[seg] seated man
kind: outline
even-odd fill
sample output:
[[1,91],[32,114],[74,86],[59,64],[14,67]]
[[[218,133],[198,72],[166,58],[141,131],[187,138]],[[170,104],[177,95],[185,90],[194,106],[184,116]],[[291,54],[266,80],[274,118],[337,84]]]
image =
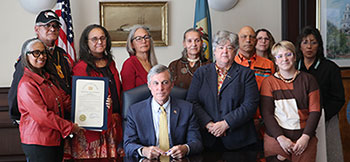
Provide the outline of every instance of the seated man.
[[168,97],[174,85],[173,79],[167,67],[163,65],[155,65],[149,72],[147,76],[148,86],[151,92],[152,96],[145,100],[135,104],[130,107],[127,114],[127,123],[125,124],[124,137],[124,147],[126,156],[144,157],[150,159],[156,159],[162,156],[170,156],[173,158],[181,158],[189,154],[193,154],[201,152],[203,148],[197,120],[193,112],[192,104],[186,101]]

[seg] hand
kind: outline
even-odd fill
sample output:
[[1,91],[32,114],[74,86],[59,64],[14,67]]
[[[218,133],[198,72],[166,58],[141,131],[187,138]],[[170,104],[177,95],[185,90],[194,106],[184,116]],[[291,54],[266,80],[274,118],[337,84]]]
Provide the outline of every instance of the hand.
[[281,135],[277,137],[277,141],[278,141],[281,147],[284,150],[285,154],[286,152],[289,156],[290,152],[291,154],[293,150],[292,150],[294,146],[294,143],[288,138],[283,135]]
[[124,157],[125,155],[124,149],[122,147],[118,147],[117,152],[118,153],[120,157]]
[[212,127],[209,130],[209,132],[215,136],[215,137],[219,137],[223,136],[226,131],[229,127],[229,126],[225,120],[221,121],[214,123]]
[[184,158],[188,151],[188,149],[186,145],[177,145],[175,146],[174,146],[166,152],[167,157],[168,156],[171,156],[172,158],[179,159]]
[[212,127],[214,124],[211,120],[205,127],[207,128],[205,129],[208,129],[209,134],[210,132],[209,131]]
[[108,95],[106,102],[107,107],[109,110],[112,104],[112,100],[110,95]]
[[307,148],[310,137],[308,135],[304,134],[302,134],[302,135],[296,142],[296,143],[293,148],[293,152],[297,153],[295,154],[297,155],[301,155],[305,150]]
[[81,133],[86,131],[84,128],[80,127],[79,127],[77,123],[74,123],[73,126],[72,133],[77,134],[79,134],[81,131]]
[[149,159],[157,159],[159,156],[164,155],[165,155],[165,152],[158,147],[154,146],[151,146],[147,147],[143,147],[142,150],[142,155]]

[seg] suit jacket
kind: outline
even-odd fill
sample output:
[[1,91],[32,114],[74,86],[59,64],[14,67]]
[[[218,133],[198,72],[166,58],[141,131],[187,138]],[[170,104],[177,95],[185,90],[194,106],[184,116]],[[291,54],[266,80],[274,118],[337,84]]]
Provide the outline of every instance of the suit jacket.
[[215,66],[215,63],[200,67],[194,74],[190,87],[187,94],[187,100],[194,103],[194,112],[198,118],[204,143],[204,146],[210,148],[214,145],[217,138],[208,132],[205,127],[210,121],[216,122],[224,120],[228,123],[229,128],[226,132],[226,136],[220,137],[226,149],[238,149],[255,143],[257,139],[256,131],[254,126],[253,117],[256,111],[259,101],[259,94],[255,77],[253,71],[234,62],[229,70],[225,80],[224,81],[219,94],[217,88],[217,74]]
[[[127,156],[134,156],[139,157],[137,150],[141,147],[146,146],[156,146],[156,138],[153,121],[152,110],[151,105],[152,97],[135,104],[130,107],[127,114],[127,122],[125,126],[124,135],[124,146],[125,152]],[[170,142],[170,147],[182,144],[187,144],[190,149],[190,154],[193,154],[201,152],[203,148],[197,120],[193,112],[193,105],[187,101],[181,100],[175,98],[171,98],[170,104],[171,108],[170,113],[170,135],[171,133]]]

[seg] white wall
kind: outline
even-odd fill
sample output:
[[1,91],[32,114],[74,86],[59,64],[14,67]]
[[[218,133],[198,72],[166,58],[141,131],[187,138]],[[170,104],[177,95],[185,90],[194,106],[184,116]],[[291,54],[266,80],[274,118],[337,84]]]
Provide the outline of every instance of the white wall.
[[[14,70],[13,66],[20,53],[20,49],[24,41],[36,35],[33,30],[36,15],[25,11],[21,6],[18,0],[0,0],[0,18],[1,22],[0,39],[1,54],[0,65],[0,87],[9,87],[11,83]],[[212,25],[212,33],[222,29],[231,31],[237,33],[242,26],[249,25],[256,29],[259,28],[268,28],[272,33],[278,42],[281,38],[281,1],[275,0],[240,0],[234,8],[225,12],[210,10]],[[193,26],[195,2],[195,0],[168,0],[169,4],[169,46],[165,47],[156,47],[155,51],[160,64],[168,65],[173,60],[181,56],[182,46],[182,37],[185,30]],[[71,0],[71,6],[75,36],[75,42],[77,50],[78,43],[81,32],[88,24],[99,23],[99,0]],[[124,47],[114,47],[113,52],[117,65],[118,70],[120,71],[124,60],[129,57]],[[150,1],[157,1],[155,0],[147,0]]]

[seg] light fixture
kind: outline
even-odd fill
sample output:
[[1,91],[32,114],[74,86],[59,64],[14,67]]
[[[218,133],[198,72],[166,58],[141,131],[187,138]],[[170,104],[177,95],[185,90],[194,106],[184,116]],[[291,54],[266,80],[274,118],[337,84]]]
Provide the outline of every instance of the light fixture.
[[232,8],[237,4],[238,0],[208,0],[209,6],[211,8],[218,11],[226,11]]
[[52,9],[56,3],[58,1],[56,0],[19,0],[21,5],[25,10],[34,14],[38,14],[41,11],[47,9]]

